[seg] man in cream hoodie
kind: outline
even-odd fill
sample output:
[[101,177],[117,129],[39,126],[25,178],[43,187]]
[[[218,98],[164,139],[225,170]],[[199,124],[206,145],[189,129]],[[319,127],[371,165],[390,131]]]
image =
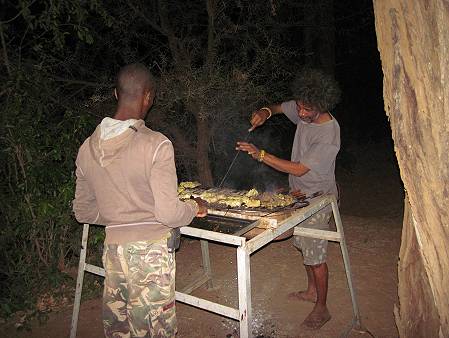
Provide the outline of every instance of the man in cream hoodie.
[[200,199],[183,202],[177,198],[177,180],[173,145],[164,135],[145,126],[143,119],[152,105],[155,95],[155,82],[149,70],[143,64],[131,64],[122,68],[118,74],[115,93],[118,103],[114,118],[104,118],[92,135],[80,147],[76,162],[76,191],[72,207],[79,222],[106,225],[103,259],[105,282],[103,298],[103,321],[105,337],[174,337],[177,330],[175,311],[175,252],[169,252],[167,244],[172,229],[189,224],[195,216],[204,217],[207,213],[206,203]]

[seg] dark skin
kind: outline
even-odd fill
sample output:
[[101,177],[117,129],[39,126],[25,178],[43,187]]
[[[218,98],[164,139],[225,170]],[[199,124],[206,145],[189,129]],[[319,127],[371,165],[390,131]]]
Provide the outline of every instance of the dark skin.
[[[287,298],[302,301],[314,302],[315,306],[303,322],[301,326],[309,329],[318,329],[324,325],[331,317],[326,305],[328,288],[328,267],[326,262],[315,266],[305,265],[308,282],[307,290],[290,293]],[[266,152],[261,162],[279,171],[297,176],[301,176],[307,173],[310,169],[298,162],[294,162],[279,158]],[[312,107],[304,105],[302,102],[297,101],[297,112],[300,119],[308,123],[314,123],[318,124],[325,123],[333,118],[328,112],[320,112]],[[271,115],[266,109],[256,111],[252,114],[250,131],[264,124]],[[236,150],[240,150],[248,153],[253,159],[258,160],[261,154],[259,148],[253,144],[245,142],[237,142]],[[273,114],[282,114],[281,104],[268,106]],[[293,191],[292,195],[300,195],[301,191]],[[294,233],[292,228],[288,235]]]
[[[129,119],[145,119],[146,115],[153,104],[156,92],[150,78],[143,72],[138,72],[119,74],[118,84],[119,82],[119,89],[116,88],[114,92],[118,101],[114,119],[125,121]],[[194,198],[199,208],[196,217],[205,217],[207,214],[207,202],[199,198]]]

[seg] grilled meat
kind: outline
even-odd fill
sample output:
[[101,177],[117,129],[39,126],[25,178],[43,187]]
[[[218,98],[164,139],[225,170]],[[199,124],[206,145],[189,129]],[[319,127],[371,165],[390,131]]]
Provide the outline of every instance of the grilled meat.
[[[206,201],[210,204],[230,208],[261,208],[270,210],[275,208],[288,206],[292,204],[296,201],[292,196],[288,195],[264,192],[261,195],[255,188],[248,191],[238,191],[227,189],[218,189],[214,188],[208,189],[204,189],[198,188],[198,185],[190,184],[195,182],[181,182],[178,191],[180,200],[184,200],[193,197],[199,197]],[[193,189],[189,187],[193,185]]]

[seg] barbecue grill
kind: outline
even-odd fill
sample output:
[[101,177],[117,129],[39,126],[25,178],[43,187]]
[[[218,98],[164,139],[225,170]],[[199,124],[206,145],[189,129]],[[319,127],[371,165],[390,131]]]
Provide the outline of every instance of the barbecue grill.
[[[240,325],[240,338],[247,338],[251,336],[252,309],[251,302],[250,255],[289,230],[296,226],[295,234],[306,237],[324,239],[339,242],[344,263],[353,309],[353,318],[348,332],[353,328],[361,329],[360,315],[353,286],[349,258],[337,203],[335,196],[331,195],[323,195],[306,201],[281,208],[266,209],[256,208],[225,208],[218,206],[210,205],[209,214],[205,220],[197,221],[190,226],[181,227],[181,234],[199,239],[201,244],[203,275],[181,290],[176,290],[176,300],[239,321]],[[203,285],[213,287],[212,270],[209,256],[208,241],[212,241],[237,246],[238,295],[239,301],[238,309],[227,306],[191,295],[192,291]],[[76,332],[83,281],[85,270],[104,277],[104,268],[85,263],[89,229],[89,224],[84,224],[81,247],[80,258],[70,337],[75,338]],[[331,204],[337,231],[318,230],[299,227],[298,224]],[[256,227],[260,227],[264,229],[262,233],[249,240],[241,235]]]
[[247,209],[243,208],[214,208],[209,205],[208,214],[205,218],[195,218],[189,226],[192,227],[224,234],[228,234],[236,236],[245,236],[245,234],[256,227],[262,229],[276,228],[279,221],[284,219],[291,215],[292,212],[298,209],[308,205],[308,203],[295,203],[296,205],[280,208],[273,210],[262,208],[251,208]]
[[[200,188],[196,187],[182,190],[181,199],[200,197],[206,194],[210,195],[221,196],[222,198],[243,197],[250,195],[254,200],[258,197],[268,199],[272,196],[277,196],[292,202],[282,206],[272,207],[248,207],[243,204],[238,206],[231,206],[216,202],[208,203],[208,215],[204,218],[195,218],[189,226],[189,227],[225,234],[248,237],[254,235],[253,228],[265,229],[276,228],[278,222],[290,216],[295,210],[310,205],[307,197],[300,200],[290,197],[288,199],[284,198],[282,194],[266,193],[259,194],[256,190],[252,189],[251,191],[241,190],[236,190],[225,188]],[[318,196],[315,193],[314,197]]]
[[[293,212],[298,209],[309,205],[308,196],[301,199],[296,199],[288,195],[269,193],[259,193],[256,191],[251,197],[251,201],[261,201],[261,206],[255,207],[247,207],[244,202],[237,206],[231,206],[219,201],[208,203],[208,216],[204,219],[195,219],[190,226],[206,230],[235,235],[239,236],[250,230],[256,226],[260,228],[275,228],[278,221],[286,218]],[[182,191],[181,199],[209,196],[221,196],[224,200],[229,199],[233,202],[232,198],[241,199],[247,198],[249,192],[244,190],[236,190],[224,188],[197,188],[186,189]],[[272,205],[269,207],[265,207],[263,203]],[[280,202],[284,205],[275,205]],[[313,197],[318,196],[315,193]],[[277,198],[277,201],[271,201]],[[260,221],[255,224],[254,221]]]

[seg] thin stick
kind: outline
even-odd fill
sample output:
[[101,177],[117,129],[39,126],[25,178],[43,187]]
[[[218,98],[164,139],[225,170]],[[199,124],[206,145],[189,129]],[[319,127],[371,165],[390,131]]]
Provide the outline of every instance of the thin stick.
[[[218,187],[219,188],[221,188],[223,184],[228,176],[234,164],[235,163],[238,156],[241,151],[242,150],[238,150],[231,163],[227,171],[221,181]],[[250,136],[250,132],[248,131],[247,135],[244,141],[246,142],[248,141]]]
[[5,37],[4,39],[3,26],[1,22],[0,23],[0,36],[3,52],[4,62],[8,75],[11,76],[11,69],[8,57],[7,51]]
[[222,179],[218,187],[219,188],[221,188],[228,175],[232,168],[240,152],[240,150],[238,150],[238,151],[234,157],[226,173]]

